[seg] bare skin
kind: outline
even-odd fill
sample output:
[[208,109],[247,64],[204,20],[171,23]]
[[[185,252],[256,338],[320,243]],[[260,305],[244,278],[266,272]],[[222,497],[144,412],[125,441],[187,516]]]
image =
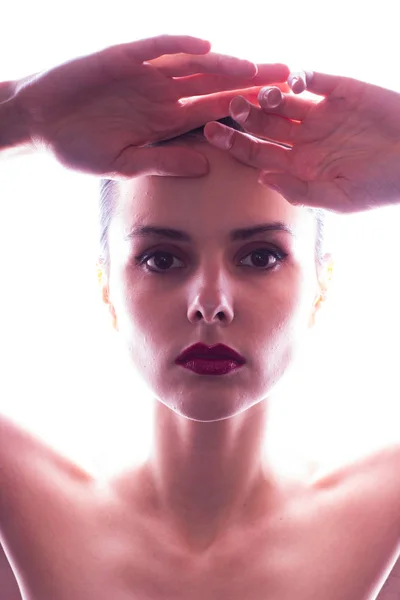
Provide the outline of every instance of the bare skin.
[[[388,586],[377,596],[399,553],[399,483],[391,483],[399,461],[399,448],[387,449],[356,463],[304,481],[283,482],[267,512],[260,511],[246,530],[228,531],[218,544],[203,555],[189,555],[176,545],[168,530],[148,513],[138,471],[135,505],[107,483],[97,481],[11,421],[1,418],[2,439],[10,451],[2,474],[1,521],[1,540],[25,600],[107,600],[111,597],[116,600],[187,598],[216,600],[222,598],[260,600],[266,597],[278,600],[322,598],[334,600],[393,600]],[[19,478],[13,477],[17,459]]]
[[65,167],[91,175],[121,180],[130,178],[142,173],[172,176],[201,176],[209,171],[203,157],[195,152],[176,148],[172,151],[161,148],[145,148],[148,143],[173,137],[207,122],[227,115],[230,101],[239,92],[254,100],[262,86],[268,83],[275,83],[288,90],[286,82],[289,71],[287,66],[279,64],[254,64],[249,61],[210,52],[211,43],[188,36],[172,36],[164,35],[106,48],[100,52],[72,60],[42,73],[38,73],[17,81],[0,84],[0,122],[5,129],[10,122],[14,130],[0,136],[0,151],[6,149],[8,138],[13,145],[44,149],[51,154]]
[[[189,598],[276,599],[374,600],[399,555],[400,526],[398,513],[400,486],[398,476],[399,446],[385,448],[364,459],[329,472],[316,471],[306,466],[302,477],[285,477],[275,468],[270,456],[264,467],[265,485],[251,487],[244,478],[246,462],[253,466],[258,452],[250,435],[255,432],[250,403],[241,414],[225,415],[226,429],[239,422],[247,435],[244,439],[246,451],[241,453],[237,436],[229,446],[221,436],[218,452],[230,452],[238,468],[231,459],[218,474],[218,459],[211,478],[199,462],[190,462],[190,444],[175,444],[180,456],[175,466],[183,471],[190,464],[202,474],[201,489],[214,490],[219,477],[231,475],[232,496],[225,503],[208,506],[199,495],[192,494],[192,506],[210,516],[226,516],[227,508],[235,510],[240,519],[232,519],[206,547],[185,544],[171,513],[153,511],[156,494],[152,465],[148,463],[122,477],[106,481],[98,481],[4,417],[0,418],[0,539],[17,579],[25,600],[103,599],[130,600],[137,598]],[[155,166],[142,149],[135,148],[137,161],[124,160],[118,164],[116,150],[128,148],[123,126],[119,131],[121,146],[112,147],[106,161],[101,151],[93,162],[91,151],[72,153],[68,135],[57,138],[60,122],[52,131],[40,119],[35,121],[34,142],[47,144],[64,166],[124,180],[140,173],[174,174],[173,166],[162,161]],[[208,286],[208,300],[215,301],[209,248],[202,246],[204,252],[202,277]],[[153,466],[161,466],[166,492],[172,455],[159,453]],[[251,488],[250,504],[239,511],[232,501]],[[189,521],[179,524],[194,542],[198,533],[196,524]],[[170,410],[166,429],[167,441],[172,442],[176,415]],[[23,90],[35,89],[35,82],[31,80],[19,88],[19,100],[24,98]],[[216,250],[223,249],[216,229],[211,238]],[[183,403],[186,410],[197,408],[187,393]],[[224,273],[224,311],[227,307],[227,273]],[[287,302],[285,309],[293,308],[288,294],[280,297]],[[234,397],[226,397],[226,407],[234,406]],[[156,422],[158,436],[162,435],[161,421]],[[182,151],[180,173],[186,170]],[[115,315],[124,317],[120,304]],[[149,141],[162,138],[159,131]],[[181,479],[182,491],[190,496]],[[183,422],[181,433],[190,425]],[[99,143],[95,135],[93,149]],[[192,434],[199,424],[194,421]],[[310,307],[304,306],[304,317]],[[74,118],[65,131],[75,123]]]
[[[228,152],[239,161],[261,171],[262,180],[265,185],[274,185],[288,202],[298,206],[318,207],[342,214],[349,214],[400,203],[400,93],[350,78],[318,73],[301,73],[289,77],[289,83],[295,93],[283,93],[276,87],[268,87],[261,90],[256,104],[243,97],[233,99],[230,106],[230,115],[239,121],[245,130],[258,139],[252,139],[221,124],[215,123],[206,124],[205,134],[210,143]],[[306,98],[300,94],[305,90],[309,93]]]
[[[162,276],[178,278],[181,302],[198,297],[197,308],[215,331],[222,325],[205,312],[204,297],[210,305],[217,306],[218,290],[214,273],[218,265],[225,299],[219,306],[225,315],[235,314],[226,324],[226,331],[235,332],[250,363],[248,376],[219,388],[218,399],[210,389],[209,403],[196,396],[208,383],[193,385],[159,354],[161,338],[171,341],[170,326],[175,330],[174,342],[186,338],[186,331],[200,322],[188,319],[190,303],[181,308],[173,298],[178,287],[126,268],[127,254],[115,228],[112,254],[115,273],[110,295],[120,333],[127,334],[127,320],[133,316],[136,328],[143,324],[153,345],[141,344],[132,360],[146,366],[145,355],[159,353],[146,380],[164,402],[156,401],[153,460],[107,480],[97,480],[7,420],[0,422],[0,452],[2,459],[0,513],[0,536],[25,600],[105,600],[111,596],[117,600],[179,598],[246,598],[258,600],[267,596],[276,600],[322,598],[329,600],[374,600],[400,553],[399,479],[395,476],[400,456],[399,447],[385,448],[360,461],[328,471],[305,465],[300,476],[289,476],[280,471],[272,456],[267,456],[261,472],[263,485],[254,488],[246,474],[258,464],[261,442],[266,430],[272,372],[268,371],[269,329],[282,331],[282,337],[274,339],[275,355],[286,342],[285,356],[297,335],[286,319],[301,310],[302,317],[294,321],[306,329],[314,291],[319,288],[313,271],[311,225],[302,211],[269,194],[258,184],[252,168],[233,166],[234,160],[212,148],[204,149],[212,168],[207,178],[180,180],[147,177],[125,184],[125,192],[136,192],[135,214],[127,201],[119,224],[133,224],[128,220],[144,212],[175,223],[180,218],[190,232],[209,239],[190,250],[167,247],[186,264],[179,274]],[[246,193],[247,218],[263,215],[270,219],[285,216],[299,230],[304,227],[303,240],[292,248],[292,265],[265,276],[239,272],[236,262],[216,258],[238,256],[227,247],[219,223],[230,229],[234,220],[243,219],[243,189]],[[156,304],[160,299],[171,311],[146,324],[146,309],[157,315]],[[116,286],[132,301],[125,309],[117,299]],[[179,408],[172,406],[176,384],[183,386]],[[203,519],[201,527],[181,512],[181,506]],[[225,413],[223,420],[215,421],[216,400]],[[207,294],[187,293],[202,281]],[[241,242],[237,250],[246,258],[251,248]],[[188,275],[194,264],[202,265],[193,281]],[[234,291],[235,304],[229,305],[229,279]],[[251,348],[244,347],[244,330],[252,340]],[[235,185],[228,189],[232,168],[236,174]],[[239,391],[242,412],[234,414]],[[261,378],[256,356],[266,366]],[[249,311],[249,287],[256,288]],[[265,312],[265,298],[277,298]],[[202,408],[202,424],[195,419],[201,402]],[[176,412],[192,413],[190,422]],[[158,472],[161,494],[153,482]],[[248,497],[244,507],[233,500]],[[262,396],[253,391],[262,384]],[[146,203],[138,201],[142,189]],[[211,496],[224,502],[207,502]],[[257,354],[246,352],[257,346]],[[207,457],[208,444],[214,449]],[[184,485],[191,476],[192,486]],[[260,396],[254,407],[254,396]]]

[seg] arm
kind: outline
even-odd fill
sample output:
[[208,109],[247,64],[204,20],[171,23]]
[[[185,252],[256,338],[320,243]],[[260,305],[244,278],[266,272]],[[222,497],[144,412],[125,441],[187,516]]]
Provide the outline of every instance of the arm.
[[15,83],[11,81],[6,81],[8,82],[0,82],[0,104],[10,99],[14,94],[15,87]]
[[0,158],[7,152],[39,149],[50,153],[59,163],[67,168],[99,177],[122,180],[146,174],[198,177],[208,174],[208,162],[201,152],[185,147],[149,147],[154,142],[173,138],[228,114],[229,104],[239,91],[252,99],[262,86],[271,83],[285,82],[290,72],[285,64],[255,64],[245,60],[213,53],[209,42],[190,36],[161,36],[115,45],[90,55],[79,57],[47,70],[13,82],[0,83]]
[[2,595],[1,597],[5,600],[21,600],[21,595],[18,584],[15,577],[5,553],[3,548],[0,543],[0,588]]
[[15,96],[15,82],[2,82],[0,85],[0,158],[5,158],[11,155],[33,152],[34,148],[29,136],[29,131],[25,116],[17,103]]

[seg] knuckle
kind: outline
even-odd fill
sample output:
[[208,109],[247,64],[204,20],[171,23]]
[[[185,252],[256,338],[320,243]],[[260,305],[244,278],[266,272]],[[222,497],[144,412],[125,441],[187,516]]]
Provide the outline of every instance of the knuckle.
[[263,137],[268,137],[268,136],[271,132],[272,118],[265,114],[261,116],[260,130],[262,133]]
[[194,73],[203,72],[204,68],[207,63],[206,57],[191,55],[181,55],[179,58],[181,67],[185,67],[190,73]]
[[260,143],[254,140],[254,141],[249,139],[247,143],[247,154],[249,159],[251,163],[257,163],[259,159],[260,155]]
[[299,132],[298,125],[288,121],[286,125],[288,129],[286,138],[294,142],[298,140],[297,135]]
[[208,53],[210,54],[206,55],[209,59],[210,62],[214,65],[216,69],[220,69],[223,63],[221,54],[213,53]]

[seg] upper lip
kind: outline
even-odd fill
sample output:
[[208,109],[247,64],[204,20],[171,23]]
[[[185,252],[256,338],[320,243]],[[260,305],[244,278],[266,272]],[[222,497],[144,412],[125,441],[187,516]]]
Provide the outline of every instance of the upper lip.
[[240,363],[244,363],[247,361],[241,355],[231,348],[223,344],[218,344],[214,346],[208,346],[202,343],[197,343],[185,349],[177,358],[175,362],[183,362],[195,358],[218,359],[224,359],[233,360]]

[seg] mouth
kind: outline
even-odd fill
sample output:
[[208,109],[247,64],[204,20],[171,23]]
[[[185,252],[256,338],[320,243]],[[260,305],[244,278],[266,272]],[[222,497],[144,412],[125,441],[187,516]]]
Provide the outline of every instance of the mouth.
[[225,375],[242,367],[243,363],[239,364],[236,360],[213,358],[214,359],[204,358],[193,358],[179,363],[182,367],[192,371],[200,375]]
[[185,349],[176,359],[176,362],[186,362],[187,360],[194,359],[221,360],[231,360],[243,364],[246,362],[245,358],[242,356],[235,350],[223,344],[219,344],[212,346],[208,346],[202,343],[197,343]]
[[219,344],[214,346],[207,346],[202,343],[197,343],[184,350],[176,359],[176,364],[180,365],[202,374],[224,374],[243,366],[246,362],[245,358],[231,348],[223,344]]

